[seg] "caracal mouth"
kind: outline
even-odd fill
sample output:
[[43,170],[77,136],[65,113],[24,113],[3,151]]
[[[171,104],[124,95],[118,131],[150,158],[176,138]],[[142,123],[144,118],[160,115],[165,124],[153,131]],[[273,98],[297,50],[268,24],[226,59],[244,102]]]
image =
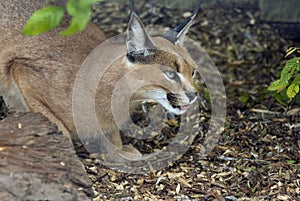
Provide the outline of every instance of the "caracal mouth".
[[163,106],[167,111],[176,115],[181,115],[183,114],[196,102],[197,98],[196,96],[193,100],[188,103],[174,104],[170,103],[166,96],[162,98],[160,97],[156,97],[152,99],[152,100]]
[[188,104],[181,105],[177,106],[178,105],[172,105],[172,106],[176,111],[176,112],[180,114],[180,115],[186,112],[193,104],[196,100],[198,98],[196,98],[193,100]]
[[166,108],[169,112],[174,113],[176,115],[181,115],[185,113],[192,105],[194,103],[192,103],[188,104],[179,106],[176,106],[170,105],[172,109],[168,108]]
[[187,105],[179,106],[180,110],[185,111],[190,108],[191,104]]

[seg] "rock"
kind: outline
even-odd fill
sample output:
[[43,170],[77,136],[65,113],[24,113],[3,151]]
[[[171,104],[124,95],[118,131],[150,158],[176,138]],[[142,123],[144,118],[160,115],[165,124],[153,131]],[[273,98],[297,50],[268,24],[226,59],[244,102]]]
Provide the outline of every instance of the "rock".
[[72,143],[63,135],[58,131],[55,125],[48,121],[46,117],[35,113],[28,113],[24,114],[16,114],[6,118],[0,122],[0,201],[11,200],[89,200],[93,196],[92,185],[80,161],[77,157]]

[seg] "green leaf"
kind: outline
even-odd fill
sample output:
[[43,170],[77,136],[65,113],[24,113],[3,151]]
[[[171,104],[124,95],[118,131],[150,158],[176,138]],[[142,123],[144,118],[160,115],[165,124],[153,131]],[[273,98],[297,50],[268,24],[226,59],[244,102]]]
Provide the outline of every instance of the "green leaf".
[[250,94],[247,92],[243,91],[241,94],[240,99],[240,101],[246,104],[250,98]]
[[269,91],[280,91],[287,87],[289,83],[288,80],[284,80],[280,79],[278,80],[277,80],[271,83],[271,84],[268,88]]
[[277,102],[284,106],[287,106],[287,103],[284,96],[281,94],[273,92],[275,93],[273,95]]
[[209,91],[205,88],[204,91],[204,96],[205,100],[209,102],[210,103],[211,103],[211,99]]
[[67,10],[68,13],[73,17],[71,21],[71,23],[67,29],[59,33],[62,35],[70,35],[81,31],[85,29],[86,26],[90,20],[91,13],[92,11],[91,7],[93,3],[98,2],[101,0],[69,0],[66,6]]
[[48,6],[34,12],[30,18],[27,22],[22,31],[23,35],[38,35],[42,33],[53,29],[57,27],[60,23],[62,19],[64,14],[64,10],[62,7],[56,6]]
[[287,163],[290,164],[296,164],[296,161],[294,160],[287,160]]
[[300,76],[300,74],[298,74],[288,88],[287,92],[287,96],[291,99],[293,99],[299,92]]
[[300,66],[299,60],[300,62],[300,57],[297,57],[289,60],[288,60],[281,73],[281,77],[280,79],[284,80],[288,80],[294,75],[295,71],[295,70],[299,70]]
[[292,99],[298,94],[299,90],[299,85],[293,83],[288,87],[287,92],[287,96],[291,99]]
[[298,93],[295,98],[295,103],[299,105],[300,107],[300,93]]

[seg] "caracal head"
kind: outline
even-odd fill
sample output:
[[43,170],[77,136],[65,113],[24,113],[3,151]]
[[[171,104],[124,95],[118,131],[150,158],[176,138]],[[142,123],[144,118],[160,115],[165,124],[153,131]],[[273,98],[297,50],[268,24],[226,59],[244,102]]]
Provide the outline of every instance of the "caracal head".
[[[134,69],[138,72],[137,68],[142,68],[143,77],[148,81],[145,83],[154,83],[142,87],[138,90],[135,93],[131,99],[132,102],[140,102],[153,101],[159,103],[168,111],[177,115],[183,114],[197,99],[196,91],[194,81],[195,67],[195,63],[186,50],[182,47],[185,35],[192,24],[192,21],[198,12],[200,5],[198,7],[187,21],[170,31],[162,37],[157,37],[151,38],[147,32],[143,24],[134,11],[131,12],[130,20],[128,26],[126,44],[127,51],[126,62],[130,69]],[[137,73],[136,77],[140,77]]]

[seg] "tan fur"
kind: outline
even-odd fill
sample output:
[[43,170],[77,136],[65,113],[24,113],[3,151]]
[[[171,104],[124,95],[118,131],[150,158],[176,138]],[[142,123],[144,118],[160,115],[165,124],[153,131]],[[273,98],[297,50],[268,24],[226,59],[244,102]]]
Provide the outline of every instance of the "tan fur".
[[92,50],[106,39],[103,33],[94,24],[89,24],[86,30],[78,34],[72,36],[64,37],[57,33],[67,27],[67,22],[59,29],[39,36],[31,37],[24,36],[20,33],[25,23],[33,11],[43,6],[43,1],[39,0],[22,1],[16,0],[8,0],[0,2],[0,81],[1,79],[0,91],[7,105],[16,111],[29,111],[40,112],[57,124],[59,128],[68,136],[70,132],[74,132],[71,109],[72,88],[76,75],[76,73],[83,61]]
[[[72,110],[72,92],[76,76],[82,63],[92,50],[105,40],[104,34],[97,28],[91,24],[81,33],[66,37],[59,36],[57,33],[67,27],[67,21],[65,21],[62,27],[57,30],[34,37],[28,37],[24,36],[20,33],[24,24],[33,11],[43,6],[40,0],[32,0],[28,1],[16,0],[7,0],[0,2],[0,91],[7,105],[17,111],[28,111],[39,112],[45,115],[53,122],[57,124],[59,128],[67,136],[76,132],[73,121]],[[96,96],[96,111],[103,130],[117,147],[122,148],[122,142],[117,128],[112,117],[110,105],[112,93],[115,84],[124,74],[133,68],[137,69],[141,66],[146,66],[153,67],[151,71],[147,72],[141,72],[143,77],[149,81],[161,80],[163,87],[151,86],[139,89],[132,98],[132,101],[150,100],[147,94],[149,90],[170,90],[177,93],[181,96],[185,96],[185,92],[195,92],[192,75],[194,63],[184,48],[174,44],[163,38],[154,38],[153,41],[157,46],[157,51],[163,52],[155,55],[155,59],[148,64],[139,63],[128,66],[125,44],[119,47],[120,51],[124,51],[124,56],[113,64],[116,68],[111,68],[103,75],[103,79],[99,84]],[[180,84],[175,84],[165,79],[162,72],[162,65],[167,66],[181,73],[186,80]],[[132,74],[130,79],[134,80],[141,75],[136,70],[136,74]],[[120,97],[119,103],[120,107],[123,107],[124,100]],[[125,150],[130,150],[134,153],[138,153],[133,149],[126,147]],[[84,134],[89,138],[89,134],[96,134],[92,132]],[[170,54],[166,51],[173,52],[176,54]],[[128,119],[121,119],[123,123]]]

